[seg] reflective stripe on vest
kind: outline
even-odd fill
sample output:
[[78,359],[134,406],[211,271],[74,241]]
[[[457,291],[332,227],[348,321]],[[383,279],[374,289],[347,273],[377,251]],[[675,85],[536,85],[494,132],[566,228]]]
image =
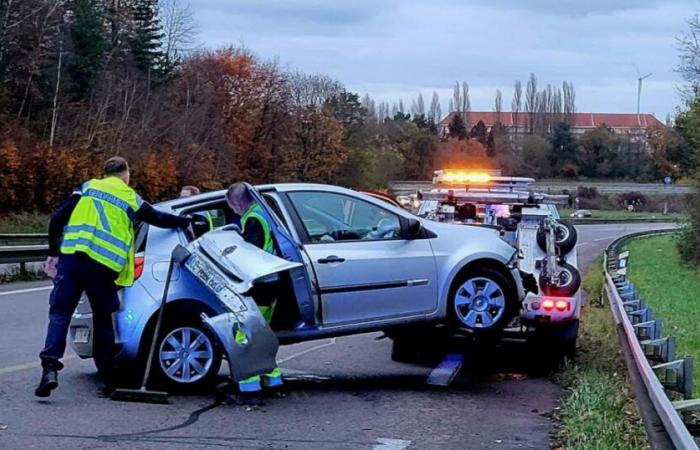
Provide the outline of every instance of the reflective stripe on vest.
[[116,177],[109,177],[102,179],[94,179],[84,183],[81,192],[81,198],[75,208],[64,231],[61,253],[65,254],[82,253],[119,274],[116,284],[127,287],[133,284],[134,265],[133,232],[133,220],[137,211],[141,204],[141,199],[124,181]]
[[241,225],[244,232],[245,230],[246,222],[251,218],[258,220],[263,230],[264,238],[263,250],[269,253],[274,253],[274,249],[270,226],[265,213],[261,206],[258,203],[254,202],[248,209],[241,218]]

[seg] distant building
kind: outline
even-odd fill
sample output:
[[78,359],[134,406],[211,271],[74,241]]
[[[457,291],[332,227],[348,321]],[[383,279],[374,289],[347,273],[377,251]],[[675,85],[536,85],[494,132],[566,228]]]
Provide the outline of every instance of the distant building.
[[[604,124],[616,134],[626,134],[636,137],[645,136],[647,128],[654,124],[659,125],[664,125],[651,114],[619,113],[575,113],[569,116],[563,116],[571,125],[573,133],[580,134],[599,127]],[[531,118],[530,114],[526,112],[518,112],[516,122],[516,114],[511,112],[502,112],[498,114],[492,111],[471,111],[462,115],[468,130],[482,120],[488,130],[499,121],[512,132],[524,134],[528,132]],[[440,136],[446,136],[449,132],[449,126],[456,112],[451,112],[439,122],[438,129]],[[533,118],[536,122],[542,118],[541,113],[535,113]]]

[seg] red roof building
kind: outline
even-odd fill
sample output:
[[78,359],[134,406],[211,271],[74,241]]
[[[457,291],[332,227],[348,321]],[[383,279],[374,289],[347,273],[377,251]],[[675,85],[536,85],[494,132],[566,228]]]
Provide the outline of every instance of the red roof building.
[[[573,132],[579,134],[589,130],[597,128],[604,124],[616,133],[627,133],[638,134],[654,124],[659,125],[664,125],[651,114],[619,113],[574,113],[571,122]],[[471,111],[467,113],[462,113],[465,123],[472,127],[482,120],[488,129],[500,120],[503,125],[517,132],[527,132],[530,121],[530,114],[522,111],[517,114],[510,112],[502,112],[498,114],[492,111]],[[447,133],[455,112],[451,112],[439,122],[438,127],[441,133]],[[517,117],[517,125],[515,123]]]

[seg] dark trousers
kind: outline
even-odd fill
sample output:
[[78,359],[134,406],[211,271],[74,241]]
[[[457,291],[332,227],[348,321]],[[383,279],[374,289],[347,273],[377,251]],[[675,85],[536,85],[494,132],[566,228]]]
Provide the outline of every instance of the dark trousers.
[[118,274],[114,271],[93,260],[83,253],[78,253],[71,255],[60,255],[53,289],[50,295],[49,323],[46,338],[45,347],[40,354],[43,367],[58,370],[64,368],[60,360],[64,355],[69,324],[83,292],[87,294],[93,314],[93,357],[98,370],[107,375],[112,371],[114,357],[116,353],[112,315],[119,307],[116,282]]

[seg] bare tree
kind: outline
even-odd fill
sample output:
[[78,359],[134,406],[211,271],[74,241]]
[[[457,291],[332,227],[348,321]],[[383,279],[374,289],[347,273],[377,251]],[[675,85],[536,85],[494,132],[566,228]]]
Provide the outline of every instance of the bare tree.
[[434,123],[438,123],[441,119],[442,114],[440,102],[438,92],[434,91],[431,102],[430,107],[429,113],[429,117]]
[[[292,101],[297,106],[303,106],[315,108],[320,108],[329,98],[339,94],[344,90],[343,85],[337,81],[325,75],[317,74],[308,75],[300,72],[290,73],[288,78],[292,93]],[[369,95],[365,96],[369,99]]]
[[449,99],[448,108],[448,112],[450,113],[455,112],[455,108],[453,99]]
[[419,93],[417,99],[412,102],[411,112],[413,116],[425,116],[426,112],[425,103],[423,98],[422,93]]
[[458,113],[463,112],[461,108],[463,107],[462,95],[461,93],[460,86],[459,82],[456,82],[453,91],[453,96],[451,100],[453,106],[450,108],[450,112],[454,111]]
[[199,31],[199,25],[196,20],[190,3],[182,0],[162,0],[160,3],[160,19],[163,35],[165,61],[166,67],[170,67],[175,64],[184,56],[196,49],[196,37]]
[[514,128],[516,132],[517,132],[520,125],[518,120],[520,111],[522,110],[522,85],[520,80],[516,80],[514,86],[514,90],[511,108],[513,119]]
[[494,107],[494,111],[496,116],[496,120],[497,124],[502,122],[501,118],[502,106],[502,93],[500,90],[496,90],[495,102]]
[[575,104],[575,92],[573,84],[568,82],[564,81],[562,87],[562,112],[564,116],[564,121],[571,125],[573,124],[575,111],[576,111]]
[[469,86],[467,82],[462,82],[462,105],[460,111],[463,113],[466,126],[468,129],[470,125],[469,114],[470,116],[471,106],[469,92]]
[[539,109],[538,101],[537,80],[535,74],[531,73],[526,87],[525,102],[525,110],[528,115],[528,133],[533,135],[535,127],[535,121],[536,115]]

